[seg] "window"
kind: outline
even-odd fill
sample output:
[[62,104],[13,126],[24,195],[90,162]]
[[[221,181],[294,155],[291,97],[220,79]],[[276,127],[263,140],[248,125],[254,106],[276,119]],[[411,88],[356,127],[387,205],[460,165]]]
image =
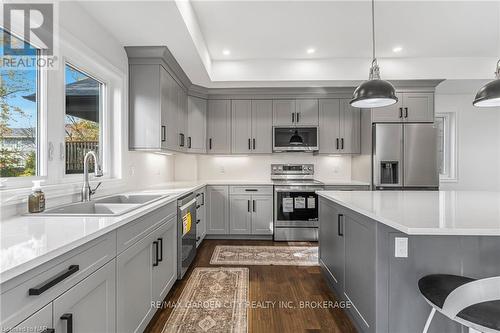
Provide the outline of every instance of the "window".
[[446,113],[437,113],[435,119],[435,124],[438,129],[438,158],[440,177],[440,181],[456,181],[457,158],[456,157],[456,113],[452,112]]
[[[19,177],[34,176],[39,175],[39,72],[35,67],[29,68],[17,69],[1,67],[0,72],[0,177]],[[0,55],[4,58],[8,57],[3,53],[4,37],[4,31],[0,28]],[[39,58],[39,50],[33,50],[27,57]],[[13,43],[26,43],[20,39],[9,34]]]
[[[70,65],[66,63],[65,70],[65,174],[76,174],[83,173],[83,162],[85,154],[91,150],[95,151],[102,161],[101,141],[102,96],[103,84],[90,76]],[[88,170],[93,173],[94,167],[94,161],[92,160]]]

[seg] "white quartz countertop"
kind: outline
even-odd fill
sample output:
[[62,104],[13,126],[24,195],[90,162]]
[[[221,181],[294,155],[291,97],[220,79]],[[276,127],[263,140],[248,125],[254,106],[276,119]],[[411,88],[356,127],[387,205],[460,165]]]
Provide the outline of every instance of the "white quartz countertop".
[[317,191],[318,195],[404,233],[411,235],[453,235],[500,236],[500,192],[471,191],[341,191]]

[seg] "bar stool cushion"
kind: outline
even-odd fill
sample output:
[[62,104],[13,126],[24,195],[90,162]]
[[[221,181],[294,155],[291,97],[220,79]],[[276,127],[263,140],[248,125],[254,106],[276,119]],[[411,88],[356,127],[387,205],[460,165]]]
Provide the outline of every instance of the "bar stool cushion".
[[480,303],[467,307],[457,314],[457,317],[461,318],[475,324],[492,329],[500,331],[500,301],[489,301]]
[[475,280],[474,279],[460,276],[443,274],[434,274],[423,277],[419,280],[418,285],[419,289],[422,294],[426,299],[437,307],[442,308],[446,299],[451,292],[462,285]]

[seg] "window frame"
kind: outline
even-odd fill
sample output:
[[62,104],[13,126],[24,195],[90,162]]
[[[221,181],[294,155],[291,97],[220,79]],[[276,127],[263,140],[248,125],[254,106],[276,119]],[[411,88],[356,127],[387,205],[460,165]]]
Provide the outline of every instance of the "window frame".
[[458,182],[458,148],[457,146],[458,142],[457,137],[458,139],[458,116],[457,112],[436,112],[435,118],[443,118],[444,136],[444,155],[445,172],[439,174],[440,182],[449,183],[454,183]]
[[[64,56],[61,65],[64,69],[62,71],[63,90],[62,94],[63,98],[62,117],[62,145],[61,149],[63,149],[65,142],[64,128],[65,124],[66,110],[66,65],[97,81],[101,84],[100,92],[101,96],[99,103],[99,153],[98,157],[100,161],[103,172],[103,176],[99,180],[111,179],[110,172],[111,167],[110,156],[109,136],[112,130],[108,114],[110,111],[108,96],[109,83],[84,66],[75,65],[76,61],[67,56]],[[65,151],[63,152],[62,165],[59,176],[62,183],[71,183],[81,181],[82,177],[82,174],[66,174],[66,160]]]

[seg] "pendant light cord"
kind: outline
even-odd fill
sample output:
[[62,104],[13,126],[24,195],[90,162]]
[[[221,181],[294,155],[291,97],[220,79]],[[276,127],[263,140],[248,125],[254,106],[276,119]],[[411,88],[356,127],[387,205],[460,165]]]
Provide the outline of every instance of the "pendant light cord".
[[372,55],[373,55],[372,59],[375,61],[376,58],[375,53],[375,22],[374,5],[374,0],[372,0],[372,49]]

